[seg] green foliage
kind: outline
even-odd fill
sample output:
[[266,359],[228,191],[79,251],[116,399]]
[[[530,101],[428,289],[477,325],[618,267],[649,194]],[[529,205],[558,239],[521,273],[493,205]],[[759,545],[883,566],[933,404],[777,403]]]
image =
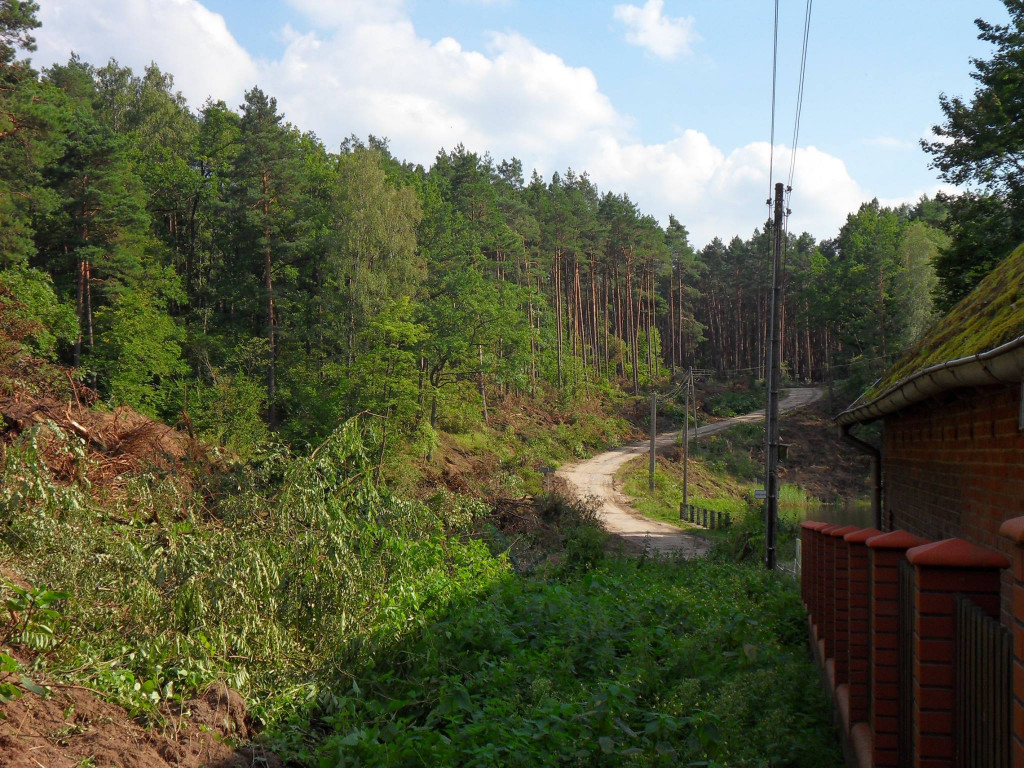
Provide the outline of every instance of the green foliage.
[[[802,613],[795,591],[754,568],[705,562],[650,562],[611,558],[589,512],[552,503],[540,514],[562,522],[564,553],[531,579],[514,576],[498,537],[491,536],[492,551],[475,535],[490,517],[486,504],[443,490],[423,503],[403,501],[373,481],[358,422],[349,422],[304,458],[268,450],[190,495],[172,479],[138,476],[115,507],[97,508],[82,495],[82,483],[56,486],[39,459],[41,430],[28,433],[6,453],[0,481],[0,556],[21,574],[59,586],[51,589],[8,589],[10,603],[23,619],[11,635],[47,648],[45,672],[98,689],[140,717],[158,720],[164,702],[185,700],[215,680],[223,679],[246,695],[269,746],[298,765],[405,765],[413,755],[430,764],[469,765],[491,760],[506,765],[669,765],[702,760],[711,765],[831,765],[838,759],[824,700],[816,686],[804,645]],[[771,735],[782,721],[789,724],[784,744]],[[39,627],[59,624],[60,643]],[[28,684],[0,679],[20,691]],[[57,591],[74,583],[74,595]]]
[[24,348],[33,354],[53,359],[59,344],[73,343],[77,330],[76,318],[72,309],[59,301],[53,289],[52,279],[45,273],[21,265],[0,271],[0,315],[10,330],[19,325],[27,335],[19,340]]
[[1024,330],[1024,305],[1022,301],[1022,287],[1024,283],[1024,246],[1020,246],[1010,255],[946,316],[930,328],[919,341],[871,390],[871,394],[878,394],[902,378],[935,364],[988,351],[1019,336]]
[[254,381],[242,371],[234,373],[214,372],[212,385],[196,387],[186,403],[199,435],[205,442],[225,448],[241,459],[252,459],[261,447],[269,441],[270,435],[263,416],[266,403],[266,389],[262,384]]
[[762,469],[759,461],[755,459],[756,452],[763,447],[764,437],[764,423],[740,424],[731,427],[726,431],[695,440],[696,447],[695,454],[714,471],[744,480],[754,480],[759,479]]
[[1020,73],[1024,59],[1024,4],[1019,0],[1003,0],[1010,21],[1003,26],[976,19],[980,39],[995,46],[989,58],[972,58],[972,77],[978,84],[969,102],[958,96],[939,95],[939,103],[946,121],[931,128],[937,140],[920,142],[945,181],[970,191],[942,198],[948,205],[948,219],[943,223],[953,242],[945,247],[937,265],[941,308],[947,310],[963,298],[1001,259],[1024,240],[1024,164],[1020,161],[1024,141]]
[[0,64],[7,66],[11,64],[15,55],[15,49],[19,47],[28,50],[35,50],[35,40],[30,32],[40,26],[37,16],[39,8],[38,3],[31,0],[7,0],[0,8]]
[[966,191],[956,196],[940,195],[948,210],[948,217],[942,225],[950,240],[935,259],[935,269],[937,274],[936,303],[940,310],[947,311],[968,295],[979,282],[1024,241],[1024,206],[1002,196],[978,192]]
[[505,560],[492,557],[483,543],[467,538],[470,514],[437,515],[440,507],[402,501],[374,483],[356,421],[341,427],[306,458],[291,459],[280,451],[268,451],[192,496],[172,478],[137,477],[114,508],[98,510],[84,499],[81,484],[66,487],[56,484],[40,459],[40,431],[31,432],[6,452],[0,489],[0,557],[28,578],[75,589],[63,612],[68,622],[61,643],[51,651],[52,672],[74,669],[76,678],[104,691],[134,712],[157,718],[160,701],[193,693],[220,677],[253,698],[258,716],[270,723],[292,699],[277,693],[308,684],[329,690],[339,684],[338,671],[375,658],[380,649],[428,620],[456,594],[472,595],[509,571]]
[[0,645],[8,645],[14,643],[37,650],[44,650],[52,646],[56,637],[54,625],[61,616],[60,612],[51,606],[55,603],[70,597],[69,593],[39,587],[27,588],[10,583],[5,583],[1,593],[10,594],[4,601],[4,606],[12,618],[6,632],[0,639]]
[[93,363],[106,384],[106,388],[115,399],[150,415],[171,415],[179,404],[180,379],[188,370],[181,358],[181,346],[185,332],[146,294],[128,290],[118,295],[110,306],[99,311],[96,316],[98,336]]
[[[639,566],[632,561],[611,560],[589,570],[563,569],[556,580],[503,580],[484,596],[451,604],[449,610],[411,636],[397,650],[406,663],[384,659],[317,708],[317,718],[334,733],[314,752],[320,765],[403,765],[415,760],[444,765],[679,765],[695,761],[717,766],[834,765],[841,759],[828,727],[827,707],[803,647],[805,631],[796,591],[752,567],[713,565],[700,561]],[[784,727],[786,740],[775,738]]]
[[732,417],[764,408],[764,392],[756,390],[740,390],[736,391],[728,390],[712,396],[708,403],[708,411],[712,416],[723,417]]

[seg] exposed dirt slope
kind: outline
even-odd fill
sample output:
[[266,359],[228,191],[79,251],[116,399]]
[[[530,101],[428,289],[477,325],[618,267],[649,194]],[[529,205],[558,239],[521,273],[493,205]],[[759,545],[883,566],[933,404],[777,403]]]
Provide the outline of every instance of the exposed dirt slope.
[[45,699],[31,693],[5,706],[6,720],[0,720],[0,768],[72,768],[89,764],[98,768],[165,768],[170,765],[185,768],[241,768],[246,765],[272,768],[283,765],[277,757],[258,748],[234,746],[249,742],[253,735],[244,702],[236,692],[222,685],[210,688],[205,697],[188,702],[179,713],[168,712],[169,724],[163,731],[142,728],[121,708],[103,701],[85,688],[53,687],[54,694]]
[[[866,498],[870,492],[870,458],[841,438],[823,399],[803,409],[787,414],[780,422],[780,439],[791,446],[786,460],[779,465],[781,482],[796,485],[815,498],[828,502],[838,499],[844,501]],[[763,461],[763,450],[758,450],[757,455],[758,461]]]

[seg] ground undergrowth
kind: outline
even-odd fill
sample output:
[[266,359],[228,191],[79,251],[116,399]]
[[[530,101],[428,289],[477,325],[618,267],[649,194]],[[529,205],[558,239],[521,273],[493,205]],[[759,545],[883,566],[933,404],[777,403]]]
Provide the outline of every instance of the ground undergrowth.
[[176,728],[174,716],[219,680],[240,691],[248,702],[247,718],[263,746],[298,765],[835,765],[837,758],[825,707],[806,655],[800,606],[792,585],[768,579],[754,567],[722,561],[676,562],[608,556],[607,540],[585,508],[548,499],[536,512],[560,533],[528,577],[516,573],[491,508],[472,496],[444,491],[425,501],[406,501],[372,481],[373,467],[353,422],[306,458],[270,453],[257,460],[210,475],[137,474],[116,494],[94,493],[83,465],[65,484],[50,476],[38,453],[62,439],[41,424],[7,447],[0,486],[0,558],[5,563],[4,598],[18,599],[14,581],[48,602],[41,613],[4,623],[3,639],[16,666],[6,680],[30,700],[38,684],[80,685],[123,707],[127,716],[157,729]]
[[568,403],[509,397],[491,404],[486,428],[469,429],[471,402],[447,405],[430,440],[400,445],[383,457],[373,452],[375,421],[367,416],[343,424],[322,444],[301,454],[268,442],[241,459],[169,432],[159,441],[128,439],[159,427],[88,408],[38,410],[23,391],[5,400],[10,419],[0,445],[0,597],[8,607],[0,626],[0,765],[22,766],[41,755],[55,765],[249,765],[256,754],[302,766],[369,765],[586,765],[831,766],[839,761],[826,709],[805,649],[802,612],[793,585],[768,578],[736,552],[751,540],[742,526],[721,539],[714,558],[692,562],[621,557],[589,507],[541,490],[541,467],[573,460],[629,439],[639,422],[635,400],[610,391]]
[[541,579],[500,578],[485,595],[453,602],[448,611],[355,679],[312,719],[334,732],[311,753],[320,765],[580,765],[835,766],[841,762],[829,724],[827,706],[807,656],[804,621],[794,589],[752,567],[711,561],[671,562],[617,558],[594,562],[569,556],[564,565]]

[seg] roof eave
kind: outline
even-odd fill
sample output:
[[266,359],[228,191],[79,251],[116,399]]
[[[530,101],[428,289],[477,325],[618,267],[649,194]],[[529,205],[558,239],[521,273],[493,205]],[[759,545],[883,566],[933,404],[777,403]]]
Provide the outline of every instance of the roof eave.
[[999,383],[1020,382],[1024,373],[1024,334],[989,351],[933,365],[902,379],[875,398],[862,405],[850,408],[835,417],[836,423],[842,426],[873,421],[933,396],[955,388]]

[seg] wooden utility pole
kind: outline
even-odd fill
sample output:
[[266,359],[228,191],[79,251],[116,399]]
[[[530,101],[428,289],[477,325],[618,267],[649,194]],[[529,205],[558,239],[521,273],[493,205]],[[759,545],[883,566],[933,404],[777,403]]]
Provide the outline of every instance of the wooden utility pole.
[[649,489],[652,493],[655,488],[655,462],[656,452],[655,448],[656,436],[656,405],[657,397],[656,393],[652,392],[650,402],[650,448],[649,471]]
[[766,411],[766,498],[765,502],[766,548],[765,566],[770,570],[776,569],[777,556],[778,482],[777,469],[779,432],[779,387],[781,376],[781,325],[780,321],[781,299],[781,265],[783,242],[783,183],[775,184],[773,228],[774,242],[772,266],[772,292],[770,322],[770,347],[767,361],[768,375],[767,387],[768,401]]
[[695,390],[695,376],[691,365],[689,381],[690,395],[690,400],[694,426],[694,439],[695,445],[698,435],[697,429],[698,423]]
[[[690,387],[692,380],[692,367],[688,370],[687,377],[684,412],[683,441],[683,461],[684,465],[683,476],[683,505],[680,511],[680,517],[681,519],[684,515],[688,505],[688,458],[689,436],[690,394]],[[696,428],[696,421],[694,425]]]

